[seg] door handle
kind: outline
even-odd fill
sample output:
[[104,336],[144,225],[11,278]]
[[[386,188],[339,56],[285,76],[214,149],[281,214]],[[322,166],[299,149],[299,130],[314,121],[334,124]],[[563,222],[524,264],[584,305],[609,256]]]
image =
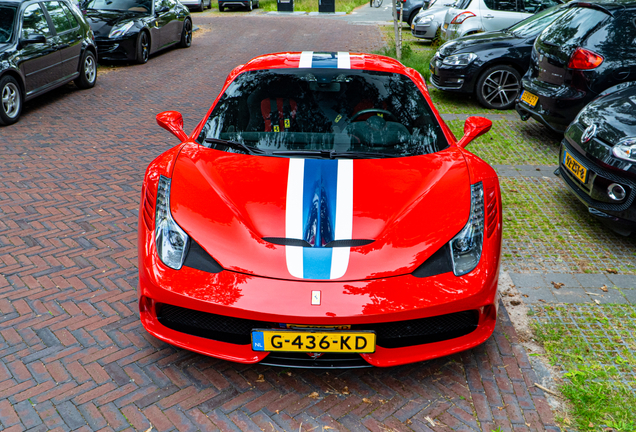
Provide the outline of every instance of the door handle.
[[487,19],[491,19],[494,18],[494,15],[489,14],[482,16]]

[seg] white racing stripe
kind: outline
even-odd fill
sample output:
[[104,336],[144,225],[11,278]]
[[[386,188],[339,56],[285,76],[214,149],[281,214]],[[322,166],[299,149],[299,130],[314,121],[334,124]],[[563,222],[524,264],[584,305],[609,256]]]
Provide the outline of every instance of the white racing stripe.
[[[335,240],[352,240],[353,205],[353,159],[342,159],[338,161],[338,176],[336,204],[335,231]],[[332,249],[332,258],[330,279],[335,279],[344,276],[348,267],[350,251],[350,247],[336,247]]]
[[299,68],[311,68],[312,66],[313,51],[302,51],[300,57]]
[[337,55],[337,68],[340,69],[350,69],[351,67],[350,60],[350,56],[349,52],[338,52]]
[[[286,204],[285,233],[285,238],[298,239],[303,239],[303,194],[304,160],[297,158],[289,158],[289,166]],[[287,267],[291,275],[298,278],[303,278],[303,248],[298,246],[285,246]]]

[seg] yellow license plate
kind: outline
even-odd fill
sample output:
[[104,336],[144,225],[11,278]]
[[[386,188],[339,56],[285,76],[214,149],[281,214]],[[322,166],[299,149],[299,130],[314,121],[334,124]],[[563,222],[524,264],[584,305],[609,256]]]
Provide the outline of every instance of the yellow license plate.
[[413,30],[415,26],[415,24],[411,24],[411,29]]
[[375,352],[376,336],[374,332],[317,331],[271,330],[259,330],[252,330],[252,347],[254,351],[314,352],[370,353]]
[[568,152],[564,150],[564,154],[563,163],[568,170],[577,178],[583,183],[586,183],[587,169],[575,160]]
[[443,29],[446,30],[448,27],[448,23],[444,23],[443,25]]
[[537,104],[538,100],[538,96],[535,95],[524,90],[521,96],[521,100],[525,102],[532,107],[533,107]]

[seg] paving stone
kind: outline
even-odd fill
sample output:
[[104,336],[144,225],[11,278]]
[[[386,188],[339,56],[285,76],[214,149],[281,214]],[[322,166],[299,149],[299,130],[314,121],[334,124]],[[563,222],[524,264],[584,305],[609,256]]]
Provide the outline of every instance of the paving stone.
[[523,301],[527,303],[537,303],[541,302],[550,303],[556,303],[557,300],[553,293],[551,289],[547,287],[534,288],[524,287],[519,287],[518,290],[523,296]]
[[531,288],[546,287],[547,283],[542,274],[537,274],[511,273],[509,273],[512,280],[516,287],[533,287]]
[[612,288],[608,288],[608,292],[599,291],[601,290],[594,291],[594,294],[601,294],[599,295],[595,295],[591,298],[598,300],[602,304],[628,304],[629,302],[620,290]]
[[582,287],[589,288],[593,287],[598,288],[605,285],[609,287],[613,285],[609,278],[604,274],[575,274],[574,276],[578,281]]
[[553,282],[557,284],[563,284],[560,289],[573,287],[574,288],[580,288],[581,286],[578,280],[572,274],[554,273],[547,273],[543,276],[547,283],[546,285],[550,287],[554,286]]
[[636,289],[625,289],[621,290],[624,296],[632,305],[636,305]]
[[618,288],[632,288],[632,289],[636,288],[636,275],[609,274],[607,276],[610,280],[613,285]]
[[584,303],[592,301],[592,297],[587,294],[583,288],[560,288],[560,289],[552,291],[558,303]]

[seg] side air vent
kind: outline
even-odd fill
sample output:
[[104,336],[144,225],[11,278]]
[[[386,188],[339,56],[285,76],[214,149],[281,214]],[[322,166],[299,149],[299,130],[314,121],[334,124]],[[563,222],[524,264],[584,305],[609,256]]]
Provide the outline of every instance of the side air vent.
[[220,264],[213,259],[202,247],[191,238],[190,237],[189,249],[183,265],[192,268],[210,273],[218,273],[224,270],[223,269]]
[[[374,240],[362,239],[352,239],[348,240],[335,240],[331,241],[322,247],[328,248],[343,247],[355,247],[364,246],[374,242]],[[310,243],[304,240],[300,239],[283,238],[273,237],[264,237],[263,240],[273,244],[288,246],[313,247]]]
[[412,275],[419,278],[428,277],[444,273],[453,271],[449,245],[446,243],[414,271],[413,271]]

